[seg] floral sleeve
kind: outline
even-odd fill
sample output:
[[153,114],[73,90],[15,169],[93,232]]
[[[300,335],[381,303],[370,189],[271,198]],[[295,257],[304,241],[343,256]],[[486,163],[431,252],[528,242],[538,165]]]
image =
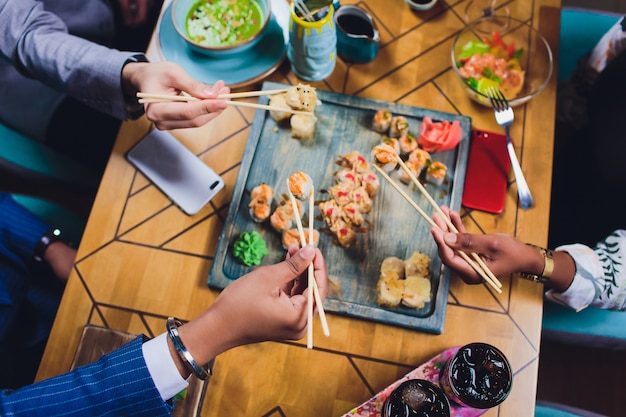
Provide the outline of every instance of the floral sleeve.
[[574,244],[559,247],[555,250],[568,252],[574,260],[576,265],[576,274],[572,283],[566,291],[559,293],[551,290],[546,293],[546,298],[571,307],[578,311],[590,306],[598,308],[617,310],[626,310],[626,270],[624,263],[626,256],[626,230],[617,230],[599,243],[593,249],[581,244]]

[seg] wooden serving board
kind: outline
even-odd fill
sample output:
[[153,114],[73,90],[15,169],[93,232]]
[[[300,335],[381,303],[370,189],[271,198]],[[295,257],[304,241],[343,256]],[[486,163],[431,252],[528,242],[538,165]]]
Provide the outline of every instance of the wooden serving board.
[[[267,222],[261,224],[253,222],[249,214],[250,191],[261,182],[267,183],[275,190],[274,209],[281,195],[287,194],[286,180],[295,172],[302,171],[310,175],[314,184],[316,201],[331,199],[326,191],[334,184],[333,175],[340,167],[336,162],[340,156],[357,150],[369,161],[372,148],[381,142],[383,136],[371,129],[371,120],[378,109],[388,109],[395,115],[404,115],[409,121],[409,131],[418,137],[422,119],[427,115],[435,121],[459,121],[464,136],[456,149],[432,154],[432,159],[445,163],[449,170],[443,185],[426,184],[426,188],[436,201],[458,210],[460,205],[470,139],[471,119],[464,116],[318,90],[318,98],[324,103],[315,109],[317,120],[315,132],[311,138],[302,140],[292,138],[288,121],[277,123],[270,117],[269,112],[257,111],[239,173],[208,281],[210,287],[223,289],[231,282],[255,268],[243,265],[232,254],[233,244],[242,232],[257,231],[266,241],[269,253],[262,261],[262,265],[270,265],[283,260],[286,252],[282,247],[280,234]],[[315,226],[321,233],[319,246],[325,256],[329,278],[339,285],[340,290],[331,290],[323,306],[327,311],[439,334],[443,331],[449,284],[449,273],[437,256],[437,249],[430,232],[430,226],[415,210],[384,178],[380,178],[381,188],[373,200],[373,210],[365,216],[371,229],[359,234],[355,245],[347,249],[340,247],[329,233],[316,207]],[[385,308],[378,305],[376,285],[379,277],[379,267],[384,258],[391,256],[407,259],[416,250],[426,254],[431,258],[432,298],[422,309],[398,308]],[[433,214],[433,209],[415,187],[401,184],[405,190],[424,211]],[[262,89],[274,89],[287,87],[282,84],[266,82]],[[303,225],[308,225],[308,213],[304,214]],[[266,105],[268,98],[263,96],[259,102]],[[390,175],[397,180],[399,171]]]

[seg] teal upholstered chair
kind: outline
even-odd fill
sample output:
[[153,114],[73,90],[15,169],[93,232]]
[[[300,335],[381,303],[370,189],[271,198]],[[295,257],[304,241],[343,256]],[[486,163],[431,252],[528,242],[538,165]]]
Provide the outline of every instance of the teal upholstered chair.
[[[626,349],[626,312],[621,312],[593,309],[587,309],[577,313],[569,309],[547,301],[544,306],[543,328],[542,335],[544,340],[550,340],[583,346],[616,349]],[[618,21],[621,15],[587,9],[563,8],[561,15],[561,23],[559,57],[559,82],[567,80],[571,75],[576,66],[578,59],[593,48],[608,29]]]
[[71,241],[78,243],[81,237],[91,200],[95,194],[100,179],[98,174],[40,143],[25,136],[0,123],[0,190],[12,193],[17,201],[52,226],[61,228]]

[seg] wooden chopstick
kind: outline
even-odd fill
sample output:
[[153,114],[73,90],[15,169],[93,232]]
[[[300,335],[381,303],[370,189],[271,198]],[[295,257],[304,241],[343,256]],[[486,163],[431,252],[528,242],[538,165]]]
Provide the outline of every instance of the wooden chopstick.
[[[199,99],[195,97],[183,95],[166,95],[150,94],[149,98],[147,93],[139,93],[136,95],[141,98],[137,101],[141,104],[169,102],[181,102],[198,101]],[[272,111],[287,112],[287,113],[304,115],[309,116],[313,116],[313,112],[308,112],[296,110],[289,107],[281,107],[247,102],[226,100],[226,104],[233,106],[253,108]],[[283,91],[281,90],[273,90],[276,91]]]
[[[313,345],[312,322],[313,324],[313,296],[318,307],[318,311],[324,335],[329,336],[330,334],[318,286],[314,276],[314,267],[312,262],[307,268],[309,288],[308,299],[308,303],[307,344],[307,348],[312,349]],[[297,228],[299,233],[302,247],[307,244],[300,217],[300,215],[295,197],[289,187],[289,179],[287,179],[287,189],[294,213]],[[310,212],[309,217],[310,223],[309,228],[310,243],[313,243],[312,226],[313,222]],[[310,211],[314,212],[314,194],[312,189],[310,200]]]
[[[439,227],[430,216],[429,216],[402,190],[400,186],[379,167],[375,164],[372,166],[382,175],[384,179],[388,181],[413,208],[433,227],[439,228]],[[462,258],[482,277],[484,281],[488,283],[497,293],[502,293],[501,289],[485,272],[480,265],[475,263],[465,252],[457,251]],[[448,216],[444,216],[444,218]]]
[[[217,96],[217,99],[227,99],[238,98],[255,97],[267,95],[272,95],[282,93],[288,91],[287,87],[282,89],[268,90],[263,90],[244,92],[221,94]],[[199,99],[186,94],[179,95],[155,94],[151,93],[137,92],[136,97],[144,99],[160,99],[170,101],[194,101]]]
[[[397,162],[410,178],[433,207],[441,216],[451,231],[455,233],[459,233],[458,229],[453,225],[448,216],[447,217],[436,202],[407,166],[406,165],[399,155],[396,155]],[[487,266],[477,253],[472,252],[471,255],[493,282],[501,289],[502,285],[498,279]]]

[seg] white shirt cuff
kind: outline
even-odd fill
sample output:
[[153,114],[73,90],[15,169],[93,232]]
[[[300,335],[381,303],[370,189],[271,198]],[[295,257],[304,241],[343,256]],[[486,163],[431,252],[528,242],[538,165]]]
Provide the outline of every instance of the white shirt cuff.
[[147,367],[156,387],[164,401],[171,399],[178,393],[188,386],[188,382],[182,378],[170,353],[167,342],[167,334],[164,333],[148,341],[142,345],[142,351]]

